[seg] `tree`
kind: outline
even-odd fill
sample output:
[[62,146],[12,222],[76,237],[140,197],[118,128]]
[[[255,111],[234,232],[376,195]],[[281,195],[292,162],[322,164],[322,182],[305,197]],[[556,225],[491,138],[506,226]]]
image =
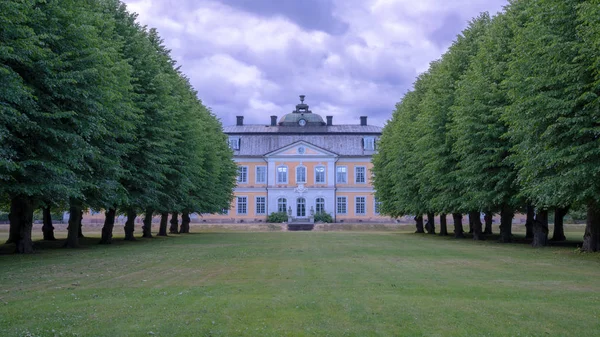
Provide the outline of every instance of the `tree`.
[[518,175],[524,194],[540,209],[573,205],[587,205],[588,218],[582,251],[598,251],[600,247],[600,178],[600,133],[597,76],[597,54],[589,53],[597,44],[598,21],[590,17],[588,11],[598,13],[593,1],[577,1],[541,0],[520,2],[528,16],[526,23],[515,30],[514,48],[508,70],[509,96],[513,102],[506,112],[505,119],[509,125],[509,135],[514,144],[514,161],[518,169]]
[[[513,164],[507,160],[512,144],[503,136],[507,133],[508,127],[501,117],[509,102],[503,82],[506,76],[507,65],[510,54],[510,45],[512,34],[508,26],[506,15],[495,16],[493,21],[489,22],[487,16],[482,19],[481,25],[488,25],[485,34],[481,35],[478,41],[479,47],[468,68],[457,85],[455,101],[452,110],[451,134],[455,140],[452,151],[458,158],[456,174],[462,190],[461,202],[464,209],[500,212],[501,218],[506,218],[501,229],[500,242],[511,242],[511,225],[515,208],[522,202],[518,195],[518,185],[516,181],[516,170]],[[479,227],[476,227],[477,237],[481,234]],[[479,218],[479,214],[472,214],[473,217]],[[476,226],[481,222],[475,221]]]

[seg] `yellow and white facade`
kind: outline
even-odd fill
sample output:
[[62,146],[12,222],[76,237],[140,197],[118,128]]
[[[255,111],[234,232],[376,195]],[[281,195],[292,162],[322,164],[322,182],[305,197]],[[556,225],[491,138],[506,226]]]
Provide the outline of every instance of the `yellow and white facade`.
[[379,215],[371,180],[372,156],[376,150],[376,143],[381,133],[381,127],[367,125],[367,117],[360,117],[360,125],[334,125],[331,116],[327,116],[327,123],[320,116],[311,112],[301,96],[301,102],[292,113],[283,116],[277,122],[277,116],[271,116],[271,123],[266,125],[244,125],[242,116],[238,116],[236,125],[225,127],[224,131],[229,137],[229,143],[234,153],[234,159],[239,166],[238,182],[230,209],[216,215],[203,215],[205,220],[228,222],[265,222],[268,215],[274,212],[285,212],[295,220],[308,219],[314,212],[328,212],[336,222],[388,222],[390,218]]

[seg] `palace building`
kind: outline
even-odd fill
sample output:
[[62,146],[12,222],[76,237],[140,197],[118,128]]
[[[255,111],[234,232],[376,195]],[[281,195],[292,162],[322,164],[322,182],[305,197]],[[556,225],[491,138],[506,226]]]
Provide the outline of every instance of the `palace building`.
[[371,181],[371,159],[376,150],[377,142],[383,128],[367,124],[367,116],[360,117],[360,123],[353,125],[335,125],[332,116],[326,116],[326,120],[311,111],[302,96],[294,111],[281,117],[272,116],[269,124],[245,125],[243,116],[238,116],[236,125],[223,127],[229,138],[229,144],[234,153],[234,159],[240,168],[231,208],[221,214],[203,215],[204,220],[228,222],[266,222],[268,213],[285,212],[288,216],[288,222],[312,222],[312,215],[318,212],[328,212],[335,222],[379,222],[390,221],[389,217],[380,216]]

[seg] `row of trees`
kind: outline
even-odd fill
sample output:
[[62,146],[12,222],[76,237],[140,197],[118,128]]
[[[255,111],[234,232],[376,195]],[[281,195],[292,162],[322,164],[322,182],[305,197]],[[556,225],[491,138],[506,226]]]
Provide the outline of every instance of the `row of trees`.
[[[528,212],[530,221],[535,208],[535,220],[528,230],[534,245],[545,245],[548,237],[548,211],[555,211],[555,240],[563,240],[562,219],[570,207],[586,207],[587,221],[582,251],[598,251],[600,247],[600,22],[600,0],[511,0],[503,12],[492,18],[485,13],[474,19],[439,61],[432,62],[429,69],[418,77],[412,90],[397,104],[392,118],[385,127],[374,162],[374,182],[382,212],[392,216],[411,214],[427,214],[432,225],[434,214],[453,214],[455,236],[462,236],[462,214],[469,214],[475,240],[481,238],[482,230],[479,212],[485,212],[491,224],[491,214],[499,213],[501,217],[500,241],[511,241],[511,225],[515,212]],[[417,230],[423,232],[422,217],[417,216]],[[443,222],[441,232],[447,231]]]
[[[150,227],[153,214],[162,213],[166,233],[167,212],[182,213],[184,221],[190,212],[212,213],[228,208],[235,184],[236,168],[219,120],[202,104],[187,78],[182,74],[156,31],[140,25],[120,0],[21,0],[0,2],[0,189],[0,207],[10,211],[10,242],[16,243],[18,252],[27,253],[32,251],[31,231],[33,210],[42,207],[50,214],[50,208],[68,209],[70,216],[66,247],[78,247],[82,210],[89,208],[106,211],[106,220],[102,233],[102,243],[111,243],[114,220],[117,214],[127,214],[128,220],[125,229],[126,239],[132,239],[136,214],[144,214],[144,237],[151,236]],[[53,238],[51,225],[44,227],[44,238]]]

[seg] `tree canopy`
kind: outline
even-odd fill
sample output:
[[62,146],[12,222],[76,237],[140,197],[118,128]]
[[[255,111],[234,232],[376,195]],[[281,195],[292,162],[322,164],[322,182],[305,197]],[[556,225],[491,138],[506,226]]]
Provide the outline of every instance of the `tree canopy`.
[[[33,210],[41,205],[68,207],[72,216],[89,207],[131,214],[162,212],[211,212],[229,207],[235,180],[235,166],[219,121],[199,99],[197,93],[171,57],[157,31],[141,25],[119,0],[66,0],[56,1],[26,0],[22,1],[3,1],[0,5],[0,102],[0,203],[10,208],[11,228],[9,242],[15,242],[19,252],[31,252],[31,222]],[[78,229],[71,223],[67,246],[77,246]]]
[[571,206],[582,206],[588,208],[588,221],[582,249],[586,251],[600,250],[600,128],[599,43],[600,39],[599,2],[595,0],[565,2],[560,0],[512,0],[503,12],[492,18],[485,13],[473,20],[441,58],[431,64],[429,70],[418,78],[412,91],[405,94],[383,132],[378,153],[374,159],[375,188],[384,213],[393,216],[430,212],[444,214],[480,212],[492,213],[499,212],[502,217],[501,234],[502,241],[510,241],[510,225],[514,212],[531,202],[539,212],[538,221],[547,221],[547,209],[565,209]]

